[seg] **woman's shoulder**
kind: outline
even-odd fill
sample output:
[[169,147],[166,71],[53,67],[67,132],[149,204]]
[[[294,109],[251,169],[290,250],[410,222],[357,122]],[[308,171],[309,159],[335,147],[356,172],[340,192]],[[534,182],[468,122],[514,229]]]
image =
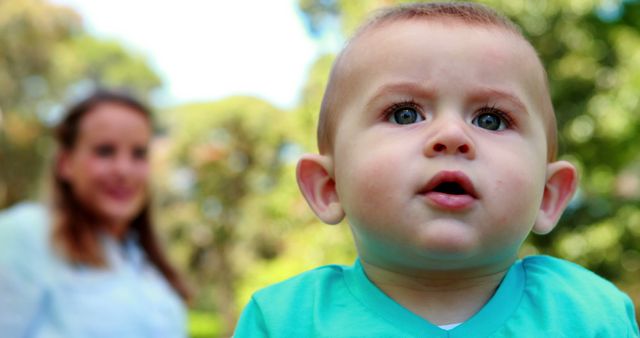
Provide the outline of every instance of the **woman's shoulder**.
[[0,211],[0,257],[5,258],[21,258],[21,260],[33,258],[38,255],[46,254],[48,249],[50,226],[50,219],[48,209],[42,204],[31,202],[24,202],[4,210]]

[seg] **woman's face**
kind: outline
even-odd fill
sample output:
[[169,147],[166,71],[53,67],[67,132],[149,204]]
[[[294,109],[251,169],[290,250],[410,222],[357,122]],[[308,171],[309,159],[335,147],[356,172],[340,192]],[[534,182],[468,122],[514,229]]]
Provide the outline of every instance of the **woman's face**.
[[152,133],[148,118],[142,113],[125,105],[117,103],[101,103],[83,116],[79,122],[77,139],[73,148],[63,152],[60,159],[59,168],[61,177],[70,184],[74,196],[82,205],[94,214],[116,235],[123,235],[128,225],[139,213],[147,201],[149,174],[148,149]]

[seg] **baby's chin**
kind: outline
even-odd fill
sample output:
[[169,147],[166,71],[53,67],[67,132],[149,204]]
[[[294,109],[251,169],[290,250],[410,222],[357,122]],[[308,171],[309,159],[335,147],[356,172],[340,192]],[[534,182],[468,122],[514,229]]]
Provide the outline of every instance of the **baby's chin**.
[[370,257],[389,267],[425,270],[447,270],[463,268],[473,264],[476,257],[482,254],[482,245],[475,233],[459,226],[442,224],[428,229],[421,229],[407,238],[393,238],[392,233],[385,237],[380,237],[380,234],[376,235],[377,239],[368,243],[370,247],[362,248],[363,243],[358,243],[360,253]]
[[422,268],[426,270],[438,270],[442,271],[481,268],[486,266],[508,264],[512,259],[516,251],[513,247],[503,247],[503,244],[495,243],[487,243],[487,239],[485,238],[473,228],[467,225],[454,222],[440,222],[422,230],[411,245],[407,245],[417,264],[416,268]]
[[452,258],[466,257],[476,252],[482,246],[480,237],[477,228],[455,219],[440,219],[431,222],[419,228],[415,239],[417,240],[416,247],[424,251]]

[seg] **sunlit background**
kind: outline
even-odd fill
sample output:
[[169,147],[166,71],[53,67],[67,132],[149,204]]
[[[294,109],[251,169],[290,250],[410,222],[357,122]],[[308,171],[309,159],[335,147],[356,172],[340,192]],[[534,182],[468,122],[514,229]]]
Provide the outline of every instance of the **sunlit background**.
[[[198,295],[191,309],[190,328],[193,337],[229,337],[242,306],[256,289],[324,263],[352,263],[355,255],[346,224],[329,227],[317,221],[299,194],[294,179],[295,160],[303,152],[315,150],[315,121],[333,56],[348,35],[371,9],[403,1],[385,0],[172,1],[0,0],[0,210],[25,199],[36,199],[43,195],[41,179],[52,149],[48,129],[59,117],[63,106],[98,85],[126,87],[155,106],[157,122],[154,163],[157,220],[173,260],[188,276]],[[554,233],[546,236],[532,236],[523,248],[522,255],[542,253],[558,256],[581,264],[606,277],[631,295],[637,307],[640,295],[640,3],[635,0],[488,0],[482,1],[504,13],[517,22],[536,47],[548,70],[554,104],[558,115],[561,157],[578,165],[582,177],[579,191]]]

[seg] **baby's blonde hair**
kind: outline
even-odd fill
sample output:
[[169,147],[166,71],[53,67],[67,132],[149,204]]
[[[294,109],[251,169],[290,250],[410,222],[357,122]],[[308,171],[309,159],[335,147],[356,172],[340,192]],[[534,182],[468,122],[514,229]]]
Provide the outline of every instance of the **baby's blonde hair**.
[[[523,35],[518,26],[509,19],[490,8],[480,4],[463,2],[443,3],[418,3],[401,5],[383,9],[378,12],[361,26],[352,37],[334,62],[322,102],[319,117],[317,136],[318,147],[321,154],[332,153],[341,94],[345,90],[342,65],[345,53],[356,39],[369,30],[387,23],[401,20],[424,19],[446,19],[469,25],[493,26],[504,29],[519,36],[530,45],[528,41]],[[543,117],[547,138],[547,158],[550,163],[556,158],[557,148],[557,131],[555,114],[548,93],[548,82],[546,73],[540,61],[540,67],[543,74],[546,97],[543,103]]]

